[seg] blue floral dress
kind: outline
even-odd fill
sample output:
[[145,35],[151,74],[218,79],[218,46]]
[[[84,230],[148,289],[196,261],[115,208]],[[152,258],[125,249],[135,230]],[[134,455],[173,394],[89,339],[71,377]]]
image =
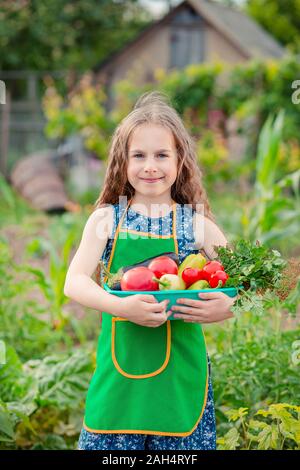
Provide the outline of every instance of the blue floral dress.
[[[209,381],[207,401],[206,406],[201,419],[195,430],[188,436],[184,437],[136,434],[102,434],[90,432],[82,428],[79,439],[78,446],[78,450],[212,450],[216,449],[216,429],[213,392],[211,377],[211,364],[208,356],[209,374]],[[180,264],[188,254],[200,252],[195,245],[192,219],[195,210],[182,204],[176,204],[176,234],[178,246],[178,255]],[[135,211],[129,206],[128,211],[123,220],[122,228],[126,228],[131,229],[154,233],[160,235],[171,235],[173,222],[172,211],[164,217],[152,218],[143,215]],[[109,238],[101,259],[107,267],[112,248],[114,235],[122,214],[122,210],[120,204],[114,204],[114,223],[111,238]],[[105,275],[101,272],[101,281]]]

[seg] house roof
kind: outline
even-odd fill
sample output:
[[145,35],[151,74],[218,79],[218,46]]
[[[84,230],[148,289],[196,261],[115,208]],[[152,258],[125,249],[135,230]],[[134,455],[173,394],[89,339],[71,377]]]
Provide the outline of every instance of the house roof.
[[235,8],[226,6],[211,0],[185,0],[170,11],[162,18],[148,25],[137,37],[126,44],[119,50],[110,55],[94,68],[94,72],[99,72],[104,68],[111,63],[124,52],[141,40],[148,34],[164,24],[167,24],[168,20],[177,11],[185,5],[189,5],[211,25],[227,38],[235,47],[239,49],[246,58],[260,58],[264,57],[279,58],[285,54],[285,49],[276,41],[274,37],[267,32],[254,20],[246,14]]
[[275,39],[275,38],[262,28],[256,21],[246,14],[235,8],[226,6],[222,4],[209,0],[190,0],[188,3],[194,7],[197,12],[201,14],[204,18],[230,38],[246,52],[250,57],[271,57],[278,58],[284,56],[285,50]]

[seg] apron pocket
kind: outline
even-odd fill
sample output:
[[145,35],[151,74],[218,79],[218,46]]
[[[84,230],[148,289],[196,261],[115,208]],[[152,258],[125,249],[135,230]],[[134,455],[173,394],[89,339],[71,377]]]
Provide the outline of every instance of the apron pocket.
[[170,358],[171,346],[171,322],[169,320],[159,327],[154,328],[138,325],[126,319],[114,317],[112,319],[112,339],[111,343],[112,357],[113,362],[117,370],[126,377],[136,379],[148,378],[160,374],[167,366]]

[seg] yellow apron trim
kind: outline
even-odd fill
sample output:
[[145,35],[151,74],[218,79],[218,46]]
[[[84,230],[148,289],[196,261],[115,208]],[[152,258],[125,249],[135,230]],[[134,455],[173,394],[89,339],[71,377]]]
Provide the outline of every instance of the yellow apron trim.
[[141,430],[97,430],[90,428],[86,425],[83,420],[83,426],[87,431],[99,434],[107,434],[105,433],[114,434],[120,433],[127,434],[147,434],[151,435],[172,436],[185,437],[190,435],[195,430],[199,423],[203,415],[206,405],[207,401],[208,389],[208,361],[207,364],[207,373],[204,403],[199,417],[191,431],[184,433],[174,433],[164,432]]
[[[124,211],[120,220],[119,221],[117,229],[114,236],[113,244],[108,263],[107,268],[109,272],[112,262],[114,254],[118,236],[119,232],[121,231],[122,223],[128,208],[131,202],[131,199],[130,199]],[[173,213],[173,230],[171,235],[169,236],[162,236],[165,237],[170,238],[174,238],[176,253],[178,256],[178,244],[176,236],[175,237],[176,231],[176,202],[174,201],[172,205],[173,207],[172,211]],[[107,282],[107,276],[104,276],[104,282]],[[127,230],[130,231],[130,229]],[[149,235],[148,232],[147,235]]]
[[[208,361],[207,363],[207,369],[206,380],[205,395],[203,405],[201,410],[200,415],[193,428],[189,431],[185,433],[175,433],[154,431],[140,430],[96,430],[88,427],[83,419],[83,426],[87,431],[99,434],[115,434],[119,433],[130,434],[145,434],[167,436],[173,436],[184,437],[188,436],[193,433],[200,421],[203,415],[206,405],[207,401],[208,389]],[[115,234],[111,253],[109,258],[108,265],[107,269],[110,270],[116,245],[118,233],[119,233],[124,216],[131,201],[130,200],[120,220]],[[176,202],[174,202],[173,207],[173,232],[172,236],[174,239],[176,252],[178,256],[178,244],[177,239],[175,235],[176,231]],[[204,340],[206,345],[205,335],[203,331]],[[103,282],[106,282],[107,276],[106,275]],[[117,317],[113,317],[112,320],[115,318]],[[167,321],[170,322],[170,320]]]
[[179,254],[178,247],[178,243],[176,235],[175,237],[177,225],[177,219],[176,206],[174,203],[173,212],[173,225],[172,236],[174,240],[175,247],[175,251],[178,256]]
[[112,317],[112,338],[111,345],[112,359],[115,366],[118,371],[123,375],[128,378],[137,379],[142,379],[152,377],[159,374],[166,368],[168,363],[170,359],[171,343],[171,321],[167,320],[167,335],[166,356],[164,362],[160,368],[155,371],[148,374],[135,375],[126,373],[120,366],[117,360],[115,352],[115,332],[116,328],[115,326],[117,321],[130,321],[123,318],[116,317]]

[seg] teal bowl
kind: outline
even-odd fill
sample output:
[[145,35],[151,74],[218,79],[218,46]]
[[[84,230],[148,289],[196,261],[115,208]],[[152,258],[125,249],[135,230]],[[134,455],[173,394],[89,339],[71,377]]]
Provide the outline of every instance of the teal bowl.
[[[110,289],[105,282],[102,287],[109,293],[117,296],[121,298],[126,297],[132,295],[141,294],[152,295],[156,298],[157,302],[161,302],[165,300],[169,300],[167,307],[167,311],[174,305],[185,305],[177,303],[177,299],[184,298],[198,300],[206,300],[199,297],[199,293],[218,292],[222,292],[231,297],[236,297],[238,292],[237,288],[233,287],[215,288],[211,288],[199,290],[168,290],[146,291],[130,291],[114,290]],[[168,318],[171,320],[179,320],[172,315]]]

